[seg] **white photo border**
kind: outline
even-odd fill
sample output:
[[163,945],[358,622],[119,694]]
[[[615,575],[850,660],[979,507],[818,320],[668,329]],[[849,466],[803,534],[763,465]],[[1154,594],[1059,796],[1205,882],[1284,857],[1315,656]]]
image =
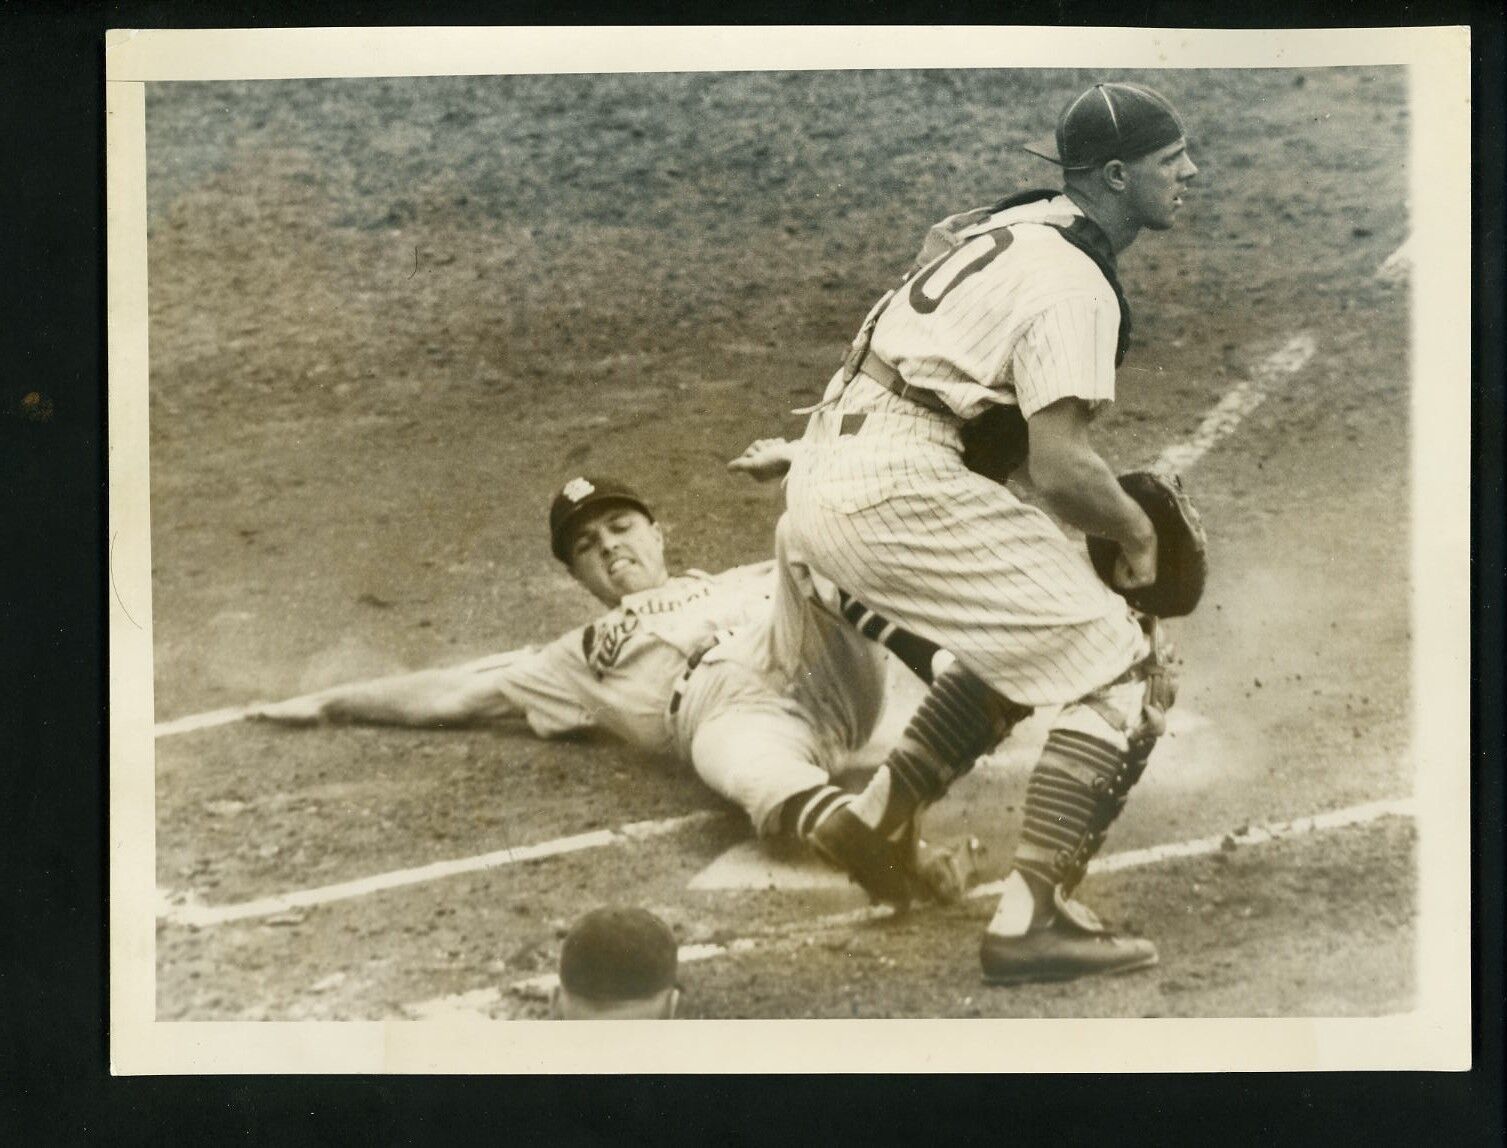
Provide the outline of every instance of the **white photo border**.
[[[111,31],[106,42],[110,542],[110,1044],[114,1074],[247,1073],[619,1073],[676,1073],[977,1072],[1256,1071],[1405,1069],[1466,1070],[1471,1065],[1470,796],[1470,41],[1468,28],[1221,31],[1177,29],[789,26],[721,28],[409,28]],[[515,73],[927,68],[1284,68],[1405,64],[1410,85],[1412,132],[1411,209],[1414,253],[1412,359],[1413,676],[1420,885],[1416,1008],[1406,1015],[1370,1018],[1073,1020],[624,1022],[609,1026],[520,1022],[163,1022],[156,1020],[153,685],[148,440],[145,83],[163,81]]]

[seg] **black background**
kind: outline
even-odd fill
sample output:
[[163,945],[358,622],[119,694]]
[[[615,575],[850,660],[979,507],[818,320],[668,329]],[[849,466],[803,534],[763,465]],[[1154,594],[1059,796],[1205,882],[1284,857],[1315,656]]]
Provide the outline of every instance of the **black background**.
[[[728,3],[694,6],[613,3],[63,3],[0,1],[0,545],[0,1138],[15,1144],[444,1143],[462,1139],[626,1143],[671,1140],[897,1142],[1123,1142],[1127,1136],[1165,1142],[1501,1143],[1504,1134],[1502,1096],[1502,441],[1503,69],[1501,4],[1311,3],[1298,12],[1270,4],[1116,3]],[[1473,28],[1476,216],[1474,441],[1476,1069],[1468,1074],[1135,1077],[517,1078],[294,1077],[112,1078],[108,1074],[106,758],[107,754],[105,333],[104,30],[111,27],[249,27],[429,24],[799,23],[1004,24],[1267,27],[1471,24]]]

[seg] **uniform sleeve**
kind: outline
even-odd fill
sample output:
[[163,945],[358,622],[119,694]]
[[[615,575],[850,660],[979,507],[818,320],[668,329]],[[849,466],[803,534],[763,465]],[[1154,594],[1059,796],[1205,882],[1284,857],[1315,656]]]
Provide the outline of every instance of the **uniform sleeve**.
[[578,683],[582,674],[589,674],[582,650],[582,631],[578,629],[543,647],[533,647],[480,660],[463,667],[490,691],[490,700],[479,715],[494,718],[522,716],[536,735],[547,739],[589,729],[595,724],[590,713],[584,708]]
[[1076,292],[1058,298],[1030,320],[1013,348],[1010,365],[1014,388],[1021,410],[1026,417],[1063,398],[1074,397],[1096,404],[1113,401],[1115,394],[1115,356],[1120,318],[1118,302],[1106,292]]

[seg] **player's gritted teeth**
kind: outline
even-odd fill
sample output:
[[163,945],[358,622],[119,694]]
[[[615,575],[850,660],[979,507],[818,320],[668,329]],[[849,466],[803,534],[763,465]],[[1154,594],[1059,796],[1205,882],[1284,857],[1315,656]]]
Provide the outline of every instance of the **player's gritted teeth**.
[[663,585],[667,577],[663,554],[663,538],[658,526],[638,509],[618,504],[586,516],[574,529],[569,547],[570,569],[582,585],[607,605],[616,605],[624,596]]

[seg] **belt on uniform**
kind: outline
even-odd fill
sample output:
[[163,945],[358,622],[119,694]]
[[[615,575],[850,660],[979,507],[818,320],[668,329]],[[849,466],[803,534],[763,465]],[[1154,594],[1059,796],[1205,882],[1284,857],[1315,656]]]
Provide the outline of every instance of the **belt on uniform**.
[[682,704],[685,692],[692,676],[710,650],[717,645],[724,635],[720,631],[706,647],[688,656],[686,669],[677,679],[673,687],[668,707],[668,714],[673,717],[677,714]]
[[870,351],[860,365],[859,371],[898,397],[914,403],[934,413],[951,414],[950,409],[938,393],[930,389],[916,387],[908,384],[896,369]]
[[[896,396],[916,405],[931,413],[950,414],[950,410],[938,394],[934,391],[909,385],[895,368],[871,352],[864,359],[857,373],[861,373]],[[867,420],[868,413],[842,414],[838,432],[841,437],[857,433]]]

